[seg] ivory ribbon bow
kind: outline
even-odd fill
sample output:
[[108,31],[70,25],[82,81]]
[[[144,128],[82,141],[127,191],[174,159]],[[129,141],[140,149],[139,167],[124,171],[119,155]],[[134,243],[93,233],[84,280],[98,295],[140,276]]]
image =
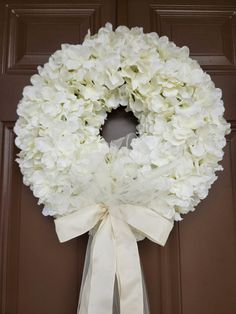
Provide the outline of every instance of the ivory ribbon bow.
[[154,242],[164,246],[170,232],[173,226],[173,221],[168,220],[152,210],[146,207],[131,205],[109,206],[97,204],[80,209],[65,216],[55,219],[56,232],[61,243],[81,235],[92,229],[94,233],[91,246],[90,261],[87,275],[82,289],[80,303],[78,309],[78,314],[112,314],[115,277],[117,278],[120,301],[120,314],[143,314],[143,292],[142,275],[136,238],[134,233],[134,229]]

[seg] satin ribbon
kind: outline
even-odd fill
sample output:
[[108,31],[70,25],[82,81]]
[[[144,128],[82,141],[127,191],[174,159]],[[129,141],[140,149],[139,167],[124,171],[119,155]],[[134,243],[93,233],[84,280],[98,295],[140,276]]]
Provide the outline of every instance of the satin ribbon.
[[94,233],[91,246],[90,259],[88,270],[81,293],[81,297],[77,314],[112,314],[114,286],[115,278],[117,278],[120,301],[120,314],[143,314],[143,292],[142,275],[136,238],[133,230],[137,231],[154,242],[164,246],[167,240],[169,234],[173,227],[173,221],[168,220],[152,210],[146,207],[131,205],[109,206],[101,204],[96,204],[78,210],[70,214],[55,219],[55,225],[57,234],[60,242],[64,242],[81,235],[92,229]]

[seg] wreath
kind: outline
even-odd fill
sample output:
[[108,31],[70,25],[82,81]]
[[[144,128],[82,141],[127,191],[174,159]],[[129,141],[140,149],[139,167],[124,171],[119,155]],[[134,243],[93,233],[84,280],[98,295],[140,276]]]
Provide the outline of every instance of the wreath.
[[[17,135],[15,144],[21,149],[17,160],[23,174],[24,183],[30,187],[40,204],[44,204],[43,214],[55,216],[56,228],[60,241],[66,241],[91,229],[93,241],[91,245],[92,260],[104,250],[103,239],[108,244],[100,264],[91,261],[82,291],[81,301],[79,307],[81,313],[111,313],[114,281],[116,276],[118,283],[121,313],[143,313],[142,298],[142,283],[138,258],[136,239],[146,237],[164,246],[174,220],[182,220],[181,215],[193,211],[199,201],[207,196],[210,187],[217,177],[215,172],[223,169],[219,162],[223,156],[223,148],[226,142],[225,136],[229,131],[229,126],[223,117],[224,109],[221,90],[216,88],[209,75],[204,72],[196,61],[189,57],[189,49],[185,47],[179,48],[165,36],[160,37],[155,33],[143,33],[142,28],[128,28],[122,25],[114,31],[109,23],[94,35],[88,34],[81,45],[62,44],[61,50],[56,51],[43,67],[38,67],[38,73],[31,77],[31,85],[24,88],[23,97],[18,106],[17,112],[19,116],[14,129]],[[138,120],[137,134],[108,144],[99,133],[106,120],[107,114],[120,106],[124,106],[126,111],[131,111]],[[137,270],[134,275],[125,270],[124,258]],[[104,264],[111,272],[109,279],[104,285],[106,271]],[[99,283],[103,285],[102,296],[95,296],[95,291],[101,290]],[[136,258],[128,256],[131,246]],[[126,240],[130,244],[128,252],[125,247]],[[96,273],[101,277],[99,281],[94,279]],[[137,285],[131,280],[139,278]],[[106,308],[102,308],[104,297]],[[131,286],[135,294],[130,293]]]

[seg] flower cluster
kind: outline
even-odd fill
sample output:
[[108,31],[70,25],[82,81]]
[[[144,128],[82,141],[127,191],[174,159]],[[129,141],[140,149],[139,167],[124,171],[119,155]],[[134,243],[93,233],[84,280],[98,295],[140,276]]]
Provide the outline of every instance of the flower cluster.
[[[160,37],[155,33],[143,33],[142,28],[128,28],[122,25],[113,32],[111,24],[107,24],[91,37],[89,32],[81,46],[65,44],[49,58],[48,63],[38,69],[38,73],[31,77],[31,85],[24,88],[23,97],[18,106],[18,118],[14,130],[17,135],[16,144],[20,149],[18,161],[24,177],[24,183],[30,186],[35,196],[45,205],[43,214],[59,216],[77,210],[81,207],[95,203],[130,203],[149,207],[168,218],[177,220],[182,219],[180,215],[193,210],[200,200],[206,197],[211,184],[217,179],[215,172],[223,168],[217,163],[222,159],[226,136],[230,128],[223,117],[224,107],[221,98],[221,90],[215,87],[209,75],[202,70],[197,62],[191,59],[187,47],[179,48],[165,36]],[[100,136],[100,130],[106,119],[107,113],[119,106],[123,106],[137,117],[139,124],[137,128],[137,137],[132,140],[130,148],[110,145]]]

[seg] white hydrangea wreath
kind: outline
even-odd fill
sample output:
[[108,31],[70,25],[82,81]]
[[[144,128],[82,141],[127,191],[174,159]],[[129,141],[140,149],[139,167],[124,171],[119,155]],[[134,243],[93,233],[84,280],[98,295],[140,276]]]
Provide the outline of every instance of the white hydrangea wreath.
[[[65,44],[51,56],[48,63],[38,69],[39,74],[33,75],[31,79],[32,86],[25,87],[17,112],[19,116],[14,129],[17,135],[16,144],[20,149],[18,161],[24,177],[24,183],[30,186],[34,194],[44,206],[43,214],[48,215],[60,216],[87,206],[99,203],[106,204],[113,203],[134,204],[148,207],[169,219],[181,220],[181,215],[192,211],[199,201],[207,196],[210,187],[217,177],[214,173],[223,168],[217,163],[222,159],[225,142],[225,134],[229,133],[229,126],[223,117],[224,108],[220,89],[216,88],[209,75],[202,70],[197,62],[189,57],[189,49],[185,47],[179,48],[165,36],[160,37],[155,33],[143,33],[142,28],[128,28],[122,25],[113,32],[111,24],[106,24],[95,36],[87,35],[82,45],[73,45]],[[107,113],[120,106],[124,106],[127,111],[132,111],[139,122],[137,129],[138,137],[132,139],[131,148],[125,147],[118,148],[114,145],[109,145],[100,135],[100,130],[106,119]]]

